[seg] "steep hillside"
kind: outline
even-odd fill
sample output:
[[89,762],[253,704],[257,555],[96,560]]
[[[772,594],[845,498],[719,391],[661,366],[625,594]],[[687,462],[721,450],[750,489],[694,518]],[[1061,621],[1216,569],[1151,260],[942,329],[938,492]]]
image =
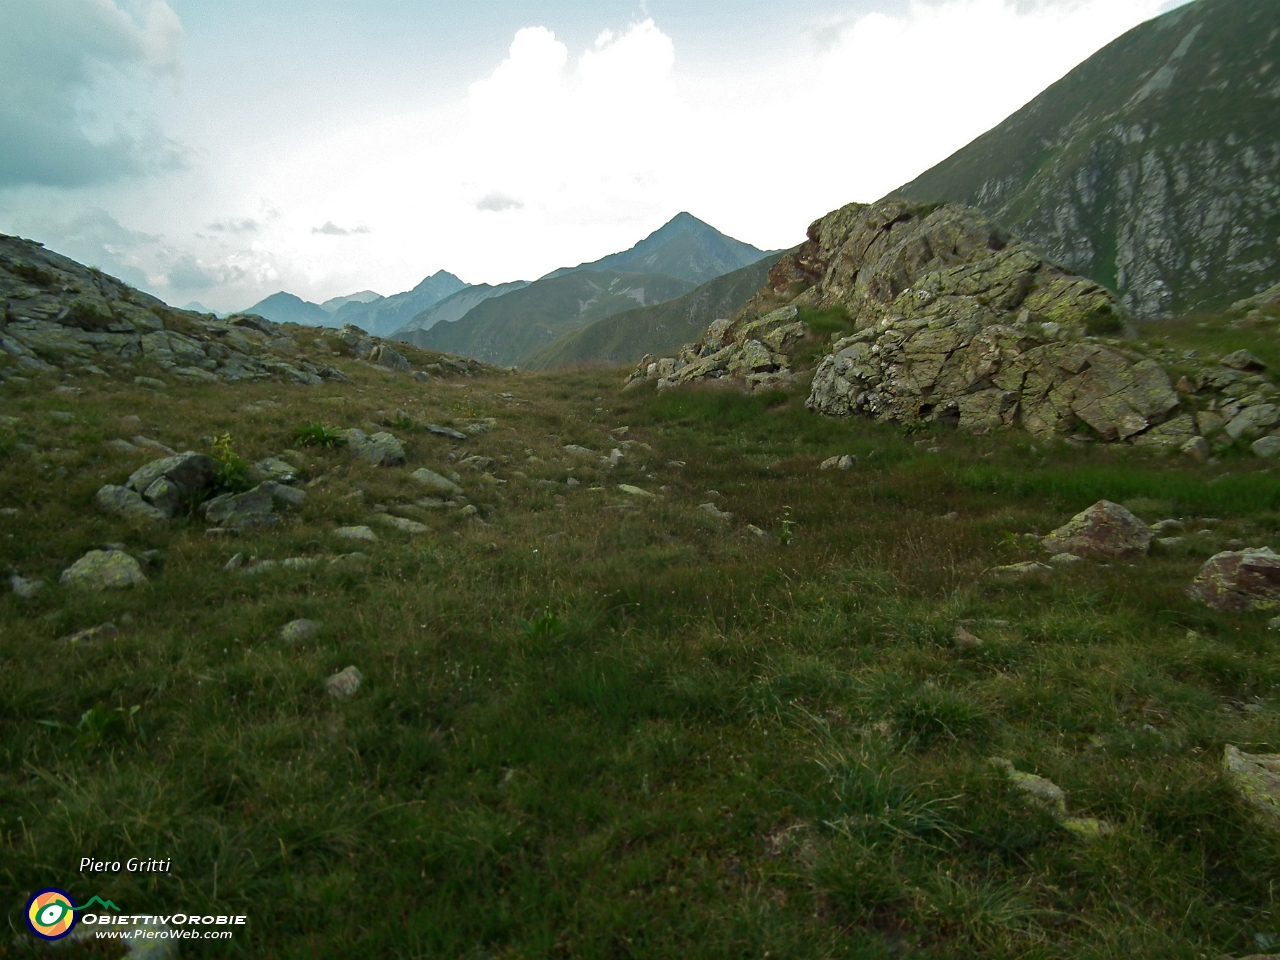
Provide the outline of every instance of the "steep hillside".
[[517,365],[559,336],[630,308],[663,302],[684,294],[694,286],[689,281],[662,275],[607,272],[576,272],[560,277],[546,278],[501,297],[485,300],[456,322],[437,324],[414,339],[417,345],[428,349],[454,353],[501,365]]
[[581,271],[615,271],[666,275],[690,281],[696,285],[751,264],[766,256],[766,252],[728,236],[686,212],[679,214],[666,224],[628,250],[571,268],[562,268],[547,275],[546,279]]
[[1137,27],[1095,55],[1004,122],[898,191],[915,199],[956,201],[978,207],[1063,265],[1117,291],[1125,308],[1140,318],[1217,308],[1255,293],[1280,279],[1280,5],[1273,0],[1201,0]]
[[468,286],[421,312],[395,333],[392,338],[407,343],[416,343],[416,338],[439,323],[459,320],[475,307],[486,300],[504,295],[529,285],[527,281],[516,281],[499,285],[481,284]]
[[660,355],[676,351],[683,343],[695,340],[712,320],[736,314],[766,282],[774,257],[770,255],[748,266],[716,278],[682,296],[663,303],[624,311],[562,336],[527,359],[522,366],[532,370],[552,370],[586,363],[631,364],[650,353]]
[[447,271],[439,271],[425,279],[411,290],[368,303],[350,302],[340,307],[332,316],[332,325],[351,324],[377,336],[390,336],[423,311],[469,285]]
[[313,326],[325,326],[332,325],[332,317],[320,305],[303,300],[295,295],[282,291],[266,298],[248,309],[245,313],[257,315],[276,323],[294,323]]

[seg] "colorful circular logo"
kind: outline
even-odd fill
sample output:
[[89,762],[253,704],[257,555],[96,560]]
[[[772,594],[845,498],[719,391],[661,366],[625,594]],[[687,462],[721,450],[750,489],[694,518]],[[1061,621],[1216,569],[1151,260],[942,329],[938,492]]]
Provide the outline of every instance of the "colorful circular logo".
[[30,927],[37,936],[50,941],[60,940],[70,934],[76,923],[74,902],[66,892],[55,888],[46,888],[35,893],[27,904],[27,916]]

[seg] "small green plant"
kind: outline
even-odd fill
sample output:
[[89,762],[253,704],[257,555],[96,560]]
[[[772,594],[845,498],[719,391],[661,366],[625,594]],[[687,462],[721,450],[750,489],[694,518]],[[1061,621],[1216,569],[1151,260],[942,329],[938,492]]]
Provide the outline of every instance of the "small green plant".
[[793,521],[791,519],[791,506],[784,506],[779,539],[783,546],[788,546],[795,538]]
[[392,425],[404,431],[409,431],[415,429],[417,425],[414,420],[404,413],[399,413],[392,422]]
[[215,485],[218,493],[237,493],[245,491],[253,487],[250,464],[232,449],[232,437],[228,432],[214,439],[213,445],[218,466],[215,477]]
[[296,429],[294,436],[295,443],[300,446],[316,446],[331,449],[346,445],[346,439],[337,429],[318,422],[309,422],[306,426]]
[[518,629],[528,638],[534,640],[551,640],[560,636],[563,632],[563,627],[559,618],[549,608],[545,608],[542,614],[531,621],[518,616],[514,618]]
[[1021,538],[1015,533],[1011,531],[1003,531],[1000,542],[1000,547],[1003,549],[1018,550],[1022,545]]
[[930,422],[921,418],[916,419],[903,422],[901,427],[903,436],[909,439],[919,433],[927,431],[930,426]]
[[123,707],[111,708],[102,703],[84,711],[78,724],[74,727],[57,721],[37,721],[40,725],[48,728],[69,731],[74,734],[77,746],[87,752],[122,740],[131,734],[137,739],[144,739],[144,732],[135,719],[142,707],[138,704],[127,709]]

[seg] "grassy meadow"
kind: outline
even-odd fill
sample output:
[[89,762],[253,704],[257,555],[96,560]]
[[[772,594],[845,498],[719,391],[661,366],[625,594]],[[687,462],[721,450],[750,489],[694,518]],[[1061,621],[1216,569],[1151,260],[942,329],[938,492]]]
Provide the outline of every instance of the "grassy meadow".
[[[1257,753],[1280,751],[1280,639],[1262,614],[1224,615],[1194,604],[1182,592],[1202,562],[1234,540],[1280,548],[1280,474],[1242,447],[1223,448],[1208,466],[1121,447],[822,419],[804,411],[805,388],[749,396],[719,388],[620,392],[622,370],[437,378],[427,385],[348,361],[348,385],[172,384],[163,391],[82,375],[78,395],[53,392],[54,379],[0,387],[0,518],[5,565],[47,584],[37,598],[0,597],[0,889],[8,923],[0,958],[45,955],[25,934],[22,910],[30,891],[52,884],[144,914],[187,908],[251,918],[232,941],[182,943],[183,957],[318,958],[1186,958],[1265,953],[1280,940],[1280,833],[1263,824],[1220,773],[1224,743]],[[93,494],[159,454],[119,451],[107,442],[141,433],[177,449],[206,450],[223,434],[240,457],[291,456],[309,496],[278,528],[212,537],[195,517],[137,527],[95,509]],[[1045,556],[1023,534],[1044,534],[1102,497],[1123,502],[1146,520],[1185,519],[1185,539],[1136,562],[1084,563],[1013,581],[990,568]],[[60,570],[106,542],[151,555],[145,587],[97,594],[58,585]],[[389,430],[405,443],[407,467],[375,469],[338,448],[294,444],[307,423]],[[1115,831],[1091,841],[1075,837],[1013,787],[992,756],[1060,784],[1074,814],[1107,820]],[[457,471],[475,513],[425,506],[411,470]],[[243,574],[223,569],[231,558],[332,557],[358,549],[365,562]],[[75,872],[80,859],[171,858],[172,874],[89,877]],[[351,700],[330,699],[323,680],[352,664],[365,680]],[[279,628],[300,616],[323,624],[312,640],[283,642]],[[70,958],[124,955],[89,940],[48,954]],[[108,621],[116,635],[75,645],[59,638]],[[381,511],[427,524],[416,536],[377,522]],[[335,528],[367,523],[377,542],[340,541]],[[564,450],[566,443],[623,456],[615,467]],[[856,454],[855,469],[818,471],[826,457]],[[425,431],[428,422],[468,432],[462,442]],[[957,625],[982,638],[982,646],[956,643]],[[1254,349],[1248,330],[1218,337]],[[489,481],[466,457],[492,458]]]

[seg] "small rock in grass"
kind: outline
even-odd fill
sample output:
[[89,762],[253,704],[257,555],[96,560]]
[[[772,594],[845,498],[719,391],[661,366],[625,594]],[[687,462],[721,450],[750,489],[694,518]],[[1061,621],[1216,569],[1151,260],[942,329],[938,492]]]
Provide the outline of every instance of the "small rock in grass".
[[309,640],[318,635],[321,626],[318,622],[307,619],[296,619],[281,627],[280,638],[287,642],[296,642]]
[[241,567],[244,561],[244,557],[243,553],[237,552],[224,565],[223,569],[228,572],[233,572]]
[[1265,814],[1280,819],[1280,754],[1255,755],[1242,752],[1235,746],[1225,745],[1223,765],[1232,784],[1243,798]]
[[412,373],[412,376],[415,381],[422,383],[431,383],[431,377],[428,372],[419,370]]
[[569,477],[565,482],[567,487],[576,487],[580,485],[580,481],[573,477]]
[[409,534],[419,534],[427,532],[429,529],[427,525],[413,520],[388,514],[378,514],[377,518],[386,525]]
[[1020,576],[1052,572],[1052,568],[1046,564],[1034,561],[1028,561],[993,568],[992,573],[1001,575]]
[[25,578],[16,573],[12,573],[9,580],[13,593],[21,599],[34,599],[43,589],[45,585],[42,580]]
[[325,680],[325,688],[331,697],[338,700],[351,698],[359,691],[363,678],[362,673],[354,666],[350,666]]
[[1055,554],[1050,558],[1049,563],[1058,566],[1063,566],[1072,565],[1084,562],[1084,558],[1069,553]]
[[957,522],[960,518],[960,514],[956,511],[951,511],[943,515],[942,519],[949,522]]
[[1260,371],[1266,369],[1265,363],[1245,349],[1241,349],[1227,355],[1220,360],[1221,365],[1240,371]]
[[411,474],[412,478],[432,492],[445,495],[457,496],[463,493],[462,487],[445,477],[427,468],[420,468]]
[[115,550],[94,550],[88,552],[62,573],[60,584],[80,586],[95,590],[123,588],[146,584],[147,580],[136,559],[121,551]]
[[765,530],[755,525],[749,524],[746,527],[747,530],[758,538],[763,539],[768,539],[769,535]]
[[336,535],[344,539],[364,541],[372,542],[378,539],[373,530],[367,526],[363,525],[338,527],[335,531]]
[[597,456],[596,451],[590,449],[576,444],[567,444],[562,448],[567,452],[575,455],[588,456]]
[[627,494],[633,496],[653,499],[655,495],[641,488],[628,484],[619,484],[618,489]]
[[112,623],[107,622],[99,625],[81,630],[60,638],[60,642],[66,642],[73,645],[92,642],[116,635],[119,629]]
[[1154,534],[1159,535],[1171,530],[1181,530],[1185,529],[1185,525],[1183,521],[1171,518],[1158,521],[1152,525],[1152,530]]
[[984,645],[984,641],[969,631],[962,625],[958,625],[955,630],[954,639],[955,645],[958,649],[965,650],[976,650],[981,649]]
[[1076,516],[1071,521],[1044,537],[1041,543],[1046,550],[1052,553],[1072,553],[1078,556],[1096,558],[1129,558],[1146,554],[1153,536],[1151,528],[1125,507],[1103,499]]
[[349,453],[353,456],[366,460],[375,466],[384,467],[403,465],[407,460],[403,447],[398,439],[390,433],[380,432],[367,437],[360,429],[349,429],[342,432]]
[[164,381],[159,379],[145,376],[134,376],[134,383],[145,388],[154,389],[164,389],[167,385]]
[[106,442],[106,446],[117,451],[125,453],[134,453],[139,452],[140,448],[127,440],[120,438],[116,438]]
[[102,510],[130,520],[134,519],[155,522],[164,522],[169,516],[162,510],[145,501],[139,493],[126,487],[114,485],[105,485],[96,492],[95,503]]
[[459,511],[459,515],[466,518],[474,517],[478,514],[478,510],[474,505],[468,504]]
[[709,502],[698,505],[698,509],[703,511],[722,521],[730,521],[734,515],[731,512],[721,511],[714,503]]
[[1180,536],[1168,537],[1158,538],[1155,542],[1163,547],[1170,548],[1182,543],[1187,538]]
[[252,476],[260,482],[267,480],[282,484],[289,484],[297,478],[297,470],[292,464],[277,457],[268,457],[254,463],[252,467]]
[[274,525],[280,521],[273,511],[275,500],[274,491],[277,485],[267,482],[243,493],[234,495],[226,494],[214,498],[201,505],[199,509],[207,521],[229,529],[245,530]]
[[857,463],[857,456],[847,455],[833,456],[822,462],[820,466],[820,470],[839,469],[847,471],[853,469]]
[[131,429],[141,429],[144,425],[142,419],[134,415],[125,415],[120,418],[120,423],[125,427]]

